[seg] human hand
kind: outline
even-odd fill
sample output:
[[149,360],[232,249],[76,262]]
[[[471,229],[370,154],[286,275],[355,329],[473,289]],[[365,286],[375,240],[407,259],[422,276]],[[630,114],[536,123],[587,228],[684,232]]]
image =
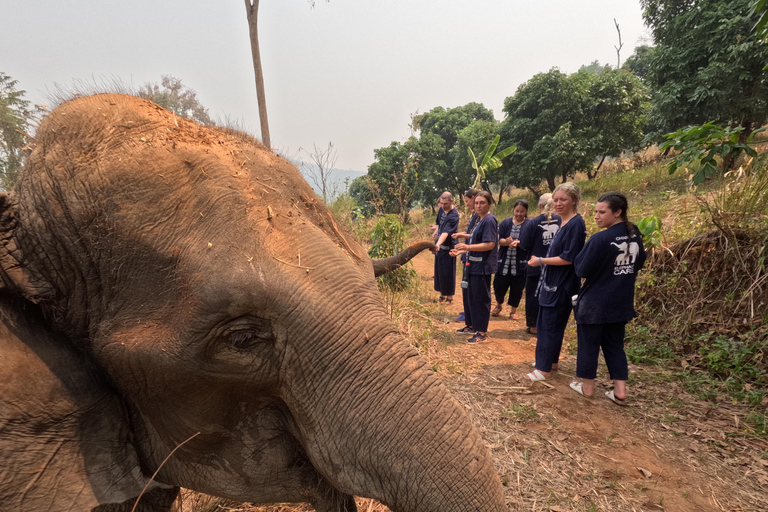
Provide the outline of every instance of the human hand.
[[532,267],[538,267],[539,265],[539,257],[534,256],[533,258],[532,256],[528,262],[528,265]]

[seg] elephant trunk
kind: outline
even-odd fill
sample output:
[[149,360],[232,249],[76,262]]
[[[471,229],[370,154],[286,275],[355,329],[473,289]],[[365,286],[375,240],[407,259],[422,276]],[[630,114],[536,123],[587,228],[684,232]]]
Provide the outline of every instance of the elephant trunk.
[[428,249],[434,253],[436,249],[435,243],[428,241],[421,241],[413,244],[396,255],[391,257],[373,260],[374,274],[377,277],[397,269],[405,264],[422,251]]
[[[323,385],[312,390],[314,400],[290,405],[293,410],[305,410],[312,419],[312,427],[301,432],[302,441],[313,464],[324,477],[342,492],[378,499],[396,512],[433,512],[506,511],[501,484],[482,439],[469,420],[461,406],[400,335],[386,332],[377,342],[369,327],[363,347],[354,358],[341,362],[326,375],[334,375],[333,382],[314,375]],[[354,342],[348,339],[339,341],[345,345]]]

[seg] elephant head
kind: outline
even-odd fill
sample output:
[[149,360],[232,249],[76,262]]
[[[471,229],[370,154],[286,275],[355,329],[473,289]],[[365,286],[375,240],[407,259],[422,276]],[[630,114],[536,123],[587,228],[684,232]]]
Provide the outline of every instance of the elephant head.
[[378,499],[395,511],[506,511],[499,480],[483,442],[461,408],[386,316],[365,251],[334,219],[293,166],[248,137],[199,126],[141,99],[117,95],[99,95],[67,101],[40,125],[31,155],[15,190],[0,200],[0,267],[3,325],[0,334],[2,365],[22,372],[0,380],[0,457],[15,476],[0,480],[0,510],[121,510],[159,467],[145,510],[164,510],[180,486],[223,497],[254,502],[309,501],[320,511],[354,510],[353,494]]

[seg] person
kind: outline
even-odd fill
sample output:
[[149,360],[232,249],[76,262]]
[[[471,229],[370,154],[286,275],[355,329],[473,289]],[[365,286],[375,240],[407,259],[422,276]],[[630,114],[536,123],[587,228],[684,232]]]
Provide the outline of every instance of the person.
[[520,247],[520,235],[523,228],[529,221],[527,216],[528,210],[528,202],[523,199],[517,199],[514,204],[512,216],[503,220],[499,225],[499,250],[498,269],[493,281],[493,287],[496,303],[495,307],[491,312],[491,316],[499,316],[503,308],[504,298],[509,289],[509,296],[508,303],[511,308],[509,318],[518,320],[517,309],[521,300],[526,280],[527,252]]
[[576,375],[583,381],[570,383],[570,387],[586,397],[593,398],[599,354],[601,348],[614,388],[605,393],[606,397],[620,405],[626,405],[628,370],[624,341],[626,323],[636,316],[634,308],[634,291],[637,274],[645,262],[646,254],[638,228],[627,220],[628,203],[626,197],[619,192],[607,192],[598,199],[595,208],[595,220],[598,227],[604,229],[591,237],[574,261],[575,274],[586,280],[578,296],[574,314],[577,324],[577,364]]
[[452,303],[455,292],[456,272],[456,256],[451,256],[450,252],[454,245],[454,240],[451,235],[457,232],[459,220],[458,210],[454,207],[452,194],[447,190],[441,196],[439,202],[440,207],[436,221],[437,228],[433,236],[436,243],[434,274],[434,289],[440,293],[439,302]]
[[[454,233],[451,237],[455,240],[459,238],[469,238],[477,220],[477,214],[474,209],[474,200],[478,192],[476,189],[470,188],[464,192],[463,197],[468,210],[471,214],[466,231],[461,233]],[[464,311],[460,312],[455,322],[465,322],[465,312],[468,308],[467,304],[466,293],[462,290],[462,296]],[[462,268],[462,272],[465,272],[466,256],[462,252],[461,256]],[[454,256],[460,253],[454,249]]]
[[475,333],[466,343],[482,343],[487,341],[487,330],[490,318],[491,296],[491,275],[497,271],[498,245],[498,223],[495,217],[490,213],[491,195],[486,191],[479,191],[475,197],[474,204],[475,210],[478,215],[478,220],[467,243],[460,243],[456,245],[456,250],[466,254],[466,288],[462,291],[465,298],[465,327],[456,331],[463,334]]
[[[560,228],[561,220],[560,216],[552,213],[553,208],[552,193],[545,193],[540,196],[538,203],[539,215],[526,223],[520,235],[520,248],[529,253],[530,257],[544,257],[554,236]],[[529,334],[537,334],[536,327],[538,317],[539,303],[536,293],[541,272],[541,266],[526,266],[525,299],[526,329]]]
[[555,211],[561,216],[561,225],[551,242],[545,257],[531,257],[528,264],[533,267],[542,266],[541,274],[538,285],[539,312],[537,322],[537,336],[535,369],[525,377],[533,381],[547,380],[558,363],[565,329],[572,310],[572,296],[579,292],[580,282],[573,268],[573,262],[584,246],[586,235],[586,224],[577,211],[580,195],[579,187],[570,181],[555,187],[552,197]]

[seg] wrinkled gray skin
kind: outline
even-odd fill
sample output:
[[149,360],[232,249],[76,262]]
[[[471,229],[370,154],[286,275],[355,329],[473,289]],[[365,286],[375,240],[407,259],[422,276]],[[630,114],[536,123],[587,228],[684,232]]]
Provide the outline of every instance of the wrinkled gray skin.
[[352,494],[379,499],[395,511],[506,511],[499,481],[483,442],[458,404],[389,321],[376,288],[370,260],[348,232],[342,230],[292,166],[249,138],[197,126],[145,101],[124,96],[101,95],[68,101],[48,116],[37,133],[33,152],[14,192],[0,197],[0,313],[0,510],[47,511],[129,511],[141,489],[173,449],[182,445],[163,465],[138,510],[167,511],[179,487],[250,502],[311,502],[318,511],[355,510]]

